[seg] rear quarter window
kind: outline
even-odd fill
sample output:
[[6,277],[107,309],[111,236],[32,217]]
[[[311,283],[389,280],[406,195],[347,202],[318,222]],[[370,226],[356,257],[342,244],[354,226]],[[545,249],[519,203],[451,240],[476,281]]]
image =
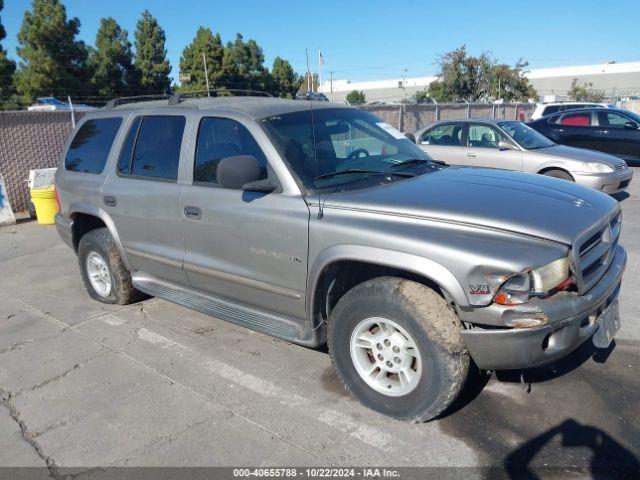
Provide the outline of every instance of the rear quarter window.
[[102,173],[114,140],[123,119],[119,118],[104,118],[89,120],[82,125],[74,137],[67,151],[64,164],[66,170],[70,171],[95,174]]

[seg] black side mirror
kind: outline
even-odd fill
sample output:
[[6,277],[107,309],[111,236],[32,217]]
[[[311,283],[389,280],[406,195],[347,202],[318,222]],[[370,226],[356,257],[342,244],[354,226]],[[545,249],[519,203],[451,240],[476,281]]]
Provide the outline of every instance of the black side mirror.
[[635,130],[639,128],[639,126],[636,122],[632,121],[629,121],[624,124],[624,128],[626,129]]
[[272,180],[268,178],[264,179],[247,183],[242,186],[242,190],[247,191],[270,193],[278,188],[278,186],[275,181]]
[[218,182],[222,187],[232,189],[241,189],[246,184],[262,180],[263,170],[258,161],[255,157],[246,155],[235,156],[227,157],[220,160],[217,167],[217,178]]
[[410,140],[411,142],[415,144],[416,143],[416,139],[414,135],[411,133],[408,132],[404,134],[406,138]]

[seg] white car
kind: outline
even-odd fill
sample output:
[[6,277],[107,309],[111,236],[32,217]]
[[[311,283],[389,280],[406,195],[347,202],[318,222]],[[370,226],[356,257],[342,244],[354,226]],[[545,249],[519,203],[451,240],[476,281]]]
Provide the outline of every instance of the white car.
[[611,106],[605,103],[589,102],[553,102],[549,103],[537,103],[534,111],[531,117],[531,121],[535,120],[543,116],[567,110],[589,107],[597,107],[608,108]]
[[[42,97],[37,98],[36,103],[28,107],[28,111],[70,111],[71,109],[70,105],[53,97]],[[83,104],[75,104],[74,102],[73,107],[75,111],[91,111],[96,110],[96,108]]]

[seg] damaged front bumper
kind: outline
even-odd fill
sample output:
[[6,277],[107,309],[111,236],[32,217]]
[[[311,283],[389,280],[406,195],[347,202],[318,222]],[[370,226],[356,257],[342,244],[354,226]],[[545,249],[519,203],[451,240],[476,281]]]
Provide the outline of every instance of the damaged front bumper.
[[[510,306],[496,304],[460,313],[463,320],[474,327],[463,331],[462,336],[471,355],[479,368],[492,370],[529,368],[550,363],[567,355],[595,333],[599,326],[596,320],[607,307],[617,300],[620,288],[621,279],[626,263],[626,254],[622,246],[617,246],[614,257],[607,272],[591,290],[582,296],[572,292],[559,292],[549,298],[533,300],[525,304]],[[512,328],[483,328],[482,325],[517,325]],[[543,324],[535,327],[525,327],[533,323]]]

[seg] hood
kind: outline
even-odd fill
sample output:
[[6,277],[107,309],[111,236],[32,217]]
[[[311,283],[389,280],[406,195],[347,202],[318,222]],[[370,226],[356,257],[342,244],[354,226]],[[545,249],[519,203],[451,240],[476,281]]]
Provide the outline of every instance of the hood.
[[596,162],[603,163],[615,168],[615,166],[626,163],[621,159],[612,155],[592,150],[571,147],[563,145],[555,145],[550,147],[538,149],[530,150],[528,152],[538,155],[558,157],[574,160],[590,162]]
[[460,167],[448,167],[435,172],[371,188],[332,193],[324,200],[324,209],[335,207],[442,220],[495,228],[550,240],[570,245],[584,230],[619,208],[617,201],[602,193],[567,181],[540,175],[500,170]]

